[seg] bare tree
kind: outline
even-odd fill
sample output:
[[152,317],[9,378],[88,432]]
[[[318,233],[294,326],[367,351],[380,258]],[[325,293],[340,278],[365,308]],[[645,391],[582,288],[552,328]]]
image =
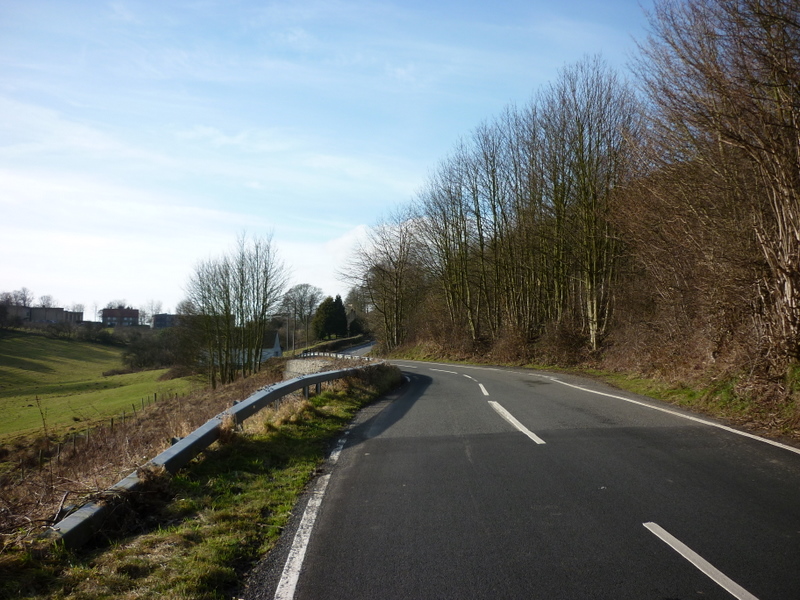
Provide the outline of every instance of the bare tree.
[[302,323],[305,334],[305,345],[308,346],[309,342],[309,328],[311,320],[319,304],[323,298],[323,292],[320,288],[309,284],[305,283],[296,285],[289,289],[284,296],[282,303],[282,311],[291,316],[296,330],[296,323]]
[[414,223],[409,212],[394,214],[389,221],[383,222],[370,229],[367,240],[359,245],[344,276],[365,291],[378,319],[375,329],[389,349],[396,348],[406,340],[414,307],[419,303],[422,287],[420,262],[417,250],[417,241],[414,236]]
[[639,112],[631,91],[600,58],[588,58],[562,71],[558,80],[524,108],[509,107],[497,121],[481,124],[433,174],[416,201],[417,236],[421,243],[423,264],[435,282],[453,326],[468,328],[473,343],[496,342],[506,335],[523,342],[534,339],[550,323],[560,323],[566,313],[584,332],[592,349],[597,349],[609,323],[619,245],[609,217],[611,196],[631,177],[629,139],[637,135]]
[[618,242],[610,219],[611,197],[632,176],[631,140],[638,136],[639,112],[632,91],[618,80],[614,72],[598,57],[586,59],[563,71],[552,91],[567,124],[563,132],[567,155],[565,176],[570,181],[569,247],[574,266],[573,276],[578,286],[575,292],[579,301],[581,319],[587,332],[591,349],[596,350],[609,322],[619,253]]
[[15,305],[19,306],[32,307],[34,300],[34,295],[32,291],[25,287],[23,287],[19,290],[16,290],[12,292],[13,297]]
[[[795,0],[663,0],[657,3],[651,18],[652,34],[643,45],[638,69],[656,112],[655,131],[664,142],[660,147],[668,164],[697,160],[715,175],[723,175],[731,164],[745,170],[755,187],[736,193],[747,210],[743,224],[755,237],[768,267],[761,284],[766,326],[770,333],[771,347],[788,357],[800,357],[800,102],[800,7]],[[737,178],[730,182],[732,189],[740,183]]]
[[271,313],[281,300],[288,281],[288,270],[278,255],[270,236],[248,240],[243,234],[238,241],[236,256],[236,280],[235,291],[236,303],[241,308],[237,319],[244,334],[244,340],[242,346],[245,359],[243,365],[243,375],[248,375],[258,371],[260,367]]
[[162,313],[162,305],[161,301],[151,299],[146,303],[139,307],[139,325],[151,325],[155,315]]
[[39,297],[38,306],[45,308],[55,308],[58,302],[50,295],[44,295]]
[[445,304],[451,327],[466,329],[473,344],[481,338],[480,294],[474,282],[475,222],[470,216],[471,212],[466,192],[462,166],[466,154],[463,148],[441,163],[437,172],[431,176],[426,186],[418,195],[414,218],[417,224],[417,235],[420,245],[420,259],[429,275],[437,284],[441,301]]
[[186,321],[201,331],[206,351],[206,360],[212,387],[216,387],[218,382],[227,383],[233,379],[231,372],[234,366],[233,347],[233,330],[234,324],[232,303],[230,299],[229,266],[226,258],[205,260],[196,266],[187,286],[187,302],[183,303],[183,316]]
[[234,251],[220,258],[207,260],[198,264],[187,285],[188,303],[183,307],[188,317],[203,331],[212,385],[234,381],[238,374],[247,376],[259,370],[272,310],[279,302],[286,284],[287,270],[277,254],[270,237],[249,240],[242,234]]

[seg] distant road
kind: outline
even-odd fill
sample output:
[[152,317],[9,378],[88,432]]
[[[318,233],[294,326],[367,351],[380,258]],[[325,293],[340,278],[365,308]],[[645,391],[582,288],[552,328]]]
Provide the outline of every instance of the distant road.
[[800,598],[800,455],[792,449],[771,445],[697,420],[696,416],[657,402],[573,377],[514,370],[396,361],[410,379],[402,392],[363,410],[325,469],[278,549],[262,565],[245,598],[348,599],[507,598],[544,599],[739,599],[783,600]]
[[368,343],[352,348],[342,351],[343,354],[349,354],[354,355],[363,356],[370,352],[375,346],[375,342],[368,342]]

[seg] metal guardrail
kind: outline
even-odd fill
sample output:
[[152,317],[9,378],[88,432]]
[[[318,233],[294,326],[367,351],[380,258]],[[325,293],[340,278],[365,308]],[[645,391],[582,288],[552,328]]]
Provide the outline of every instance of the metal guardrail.
[[[293,392],[301,390],[307,398],[312,385],[319,394],[322,383],[344,378],[356,374],[360,368],[381,364],[385,361],[356,356],[331,353],[307,353],[304,357],[317,356],[331,357],[371,363],[368,365],[301,376],[263,388],[208,421],[203,425],[148,462],[144,466],[163,467],[169,474],[174,474],[220,437],[220,432],[224,421],[232,419],[235,427],[264,408]],[[51,527],[47,536],[61,542],[68,548],[80,547],[99,532],[114,506],[113,501],[126,493],[135,491],[144,484],[135,471],[102,493],[99,498],[86,504]]]
[[324,357],[333,357],[339,359],[350,359],[368,361],[378,361],[382,362],[382,359],[377,359],[370,357],[351,354],[343,354],[328,352],[304,352],[300,356],[301,358],[321,356]]

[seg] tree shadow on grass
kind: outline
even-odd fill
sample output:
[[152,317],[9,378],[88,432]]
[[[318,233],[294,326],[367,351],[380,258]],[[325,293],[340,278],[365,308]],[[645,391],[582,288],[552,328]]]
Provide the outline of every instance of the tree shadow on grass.
[[55,369],[42,362],[9,355],[0,353],[0,376],[3,380],[7,378],[11,379],[15,382],[29,379],[36,382],[36,378],[26,378],[20,375],[7,375],[3,373],[4,368],[11,368],[40,373],[54,373]]
[[70,340],[55,340],[41,334],[12,332],[4,332],[0,337],[0,367],[9,367],[36,372],[50,373],[55,371],[47,362],[59,361],[104,362],[110,359],[108,347],[96,345],[86,342]]

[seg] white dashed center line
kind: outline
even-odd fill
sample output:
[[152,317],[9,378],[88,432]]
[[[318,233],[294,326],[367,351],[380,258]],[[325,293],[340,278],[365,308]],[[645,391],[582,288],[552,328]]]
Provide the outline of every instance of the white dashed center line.
[[537,444],[545,444],[546,442],[529,430],[504,408],[498,403],[490,400],[489,403],[495,411],[513,426],[528,437]]

